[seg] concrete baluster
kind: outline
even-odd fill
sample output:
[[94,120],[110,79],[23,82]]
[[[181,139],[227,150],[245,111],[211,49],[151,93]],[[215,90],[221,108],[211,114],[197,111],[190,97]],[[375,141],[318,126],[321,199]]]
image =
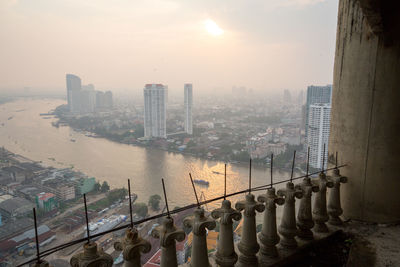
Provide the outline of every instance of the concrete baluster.
[[154,229],[151,234],[154,237],[160,239],[161,253],[161,267],[178,267],[176,252],[176,241],[182,242],[185,238],[185,234],[183,230],[179,229],[175,226],[172,218],[165,217],[162,224]]
[[278,256],[278,254],[276,246],[279,242],[280,238],[277,232],[276,215],[276,205],[284,205],[284,198],[278,197],[275,193],[275,188],[269,188],[265,194],[258,196],[258,201],[265,203],[265,209],[262,230],[259,234],[260,246],[261,244],[260,253],[260,262],[268,261],[268,259],[273,258]]
[[333,169],[333,175],[327,178],[333,183],[333,186],[329,193],[328,205],[327,210],[329,215],[329,219],[328,223],[332,224],[333,225],[339,225],[343,224],[343,223],[339,216],[343,213],[343,211],[341,207],[340,192],[340,184],[342,183],[346,183],[347,181],[347,177],[343,176],[340,175],[340,172],[338,168]]
[[312,216],[312,205],[311,200],[313,192],[319,192],[319,187],[311,183],[311,178],[307,177],[303,179],[301,184],[294,186],[299,190],[303,190],[303,198],[300,200],[300,204],[297,217],[297,226],[299,230],[298,233],[298,237],[305,240],[313,240],[313,233],[311,230],[314,226],[314,222]]
[[278,230],[282,237],[280,244],[283,248],[291,249],[297,247],[297,242],[294,237],[297,235],[297,231],[295,213],[295,198],[302,199],[303,193],[301,190],[295,189],[294,184],[290,182],[288,182],[285,189],[281,189],[277,191],[277,195],[285,199],[283,215],[281,221],[281,223]]
[[233,209],[229,200],[224,200],[221,207],[211,212],[211,216],[215,219],[220,218],[220,230],[218,240],[217,252],[215,253],[216,262],[219,266],[226,267],[233,267],[237,261],[238,257],[234,250],[233,229],[233,220],[239,221],[242,218],[241,213]]
[[85,243],[83,247],[83,252],[77,254],[72,257],[70,261],[70,265],[73,267],[87,267],[92,266],[111,267],[113,264],[113,259],[111,255],[105,253],[102,249],[98,249],[96,244],[95,242],[91,242],[89,243]]
[[319,180],[315,183],[319,186],[319,191],[316,193],[313,210],[313,219],[315,223],[313,230],[320,233],[329,232],[329,230],[326,225],[325,223],[328,221],[329,217],[327,211],[326,195],[327,191],[327,187],[333,187],[333,183],[332,182],[327,180],[325,173],[321,172],[319,175]]
[[239,259],[237,266],[258,266],[258,263],[256,255],[260,248],[259,244],[257,243],[256,228],[256,211],[260,212],[264,212],[265,206],[261,202],[255,201],[255,196],[252,194],[247,194],[245,200],[240,201],[236,203],[235,208],[240,211],[244,210],[243,211],[244,218],[243,219],[243,223],[241,239],[238,245],[238,248],[240,252]]
[[191,259],[189,266],[198,267],[203,267],[210,266],[208,255],[207,243],[206,241],[207,235],[206,228],[210,230],[214,229],[216,226],[216,222],[204,214],[204,209],[198,208],[194,211],[194,215],[189,218],[186,218],[183,223],[187,227],[192,228],[193,236],[192,248]]
[[130,228],[126,230],[125,238],[121,241],[114,242],[114,248],[119,251],[123,251],[124,267],[141,267],[141,254],[150,252],[151,248],[151,244],[146,240],[140,237],[136,228]]

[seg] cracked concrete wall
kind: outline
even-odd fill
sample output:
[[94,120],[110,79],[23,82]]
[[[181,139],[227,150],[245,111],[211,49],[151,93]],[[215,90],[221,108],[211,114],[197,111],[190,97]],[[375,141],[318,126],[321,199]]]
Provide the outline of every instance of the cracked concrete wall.
[[[342,174],[349,177],[348,184],[342,186],[342,203],[345,217],[358,220],[383,223],[396,222],[400,221],[400,43],[398,37],[400,33],[399,26],[400,16],[392,8],[399,8],[398,3],[392,6],[381,6],[381,1],[377,1],[380,5],[373,17],[380,16],[384,26],[381,32],[374,30],[374,26],[370,27],[368,20],[372,11],[368,9],[369,17],[365,16],[359,1],[353,0],[339,0],[339,5],[332,102],[331,129],[329,147],[330,155],[339,152],[339,163],[346,163],[350,165],[342,170]],[[383,10],[389,10],[386,14]]]

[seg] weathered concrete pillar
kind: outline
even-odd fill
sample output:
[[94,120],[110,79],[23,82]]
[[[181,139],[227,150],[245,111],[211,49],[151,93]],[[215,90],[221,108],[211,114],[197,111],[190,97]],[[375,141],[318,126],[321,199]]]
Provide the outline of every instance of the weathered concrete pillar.
[[400,201],[398,201],[400,182],[399,176],[400,170],[400,144],[399,140],[400,124],[400,107],[399,103],[400,95],[400,13],[398,1],[356,0],[340,0],[337,30],[333,85],[329,150],[332,154],[329,158],[334,158],[334,152],[339,151],[342,164],[349,164],[341,170],[342,175],[350,178],[346,186],[342,186],[343,217],[365,221],[383,223],[400,222]]
[[233,229],[232,225],[234,220],[238,221],[242,218],[241,213],[233,209],[229,200],[224,200],[221,207],[211,212],[211,216],[215,219],[220,218],[220,230],[218,238],[217,252],[215,253],[216,262],[219,266],[226,267],[233,267],[237,261],[238,257],[234,250]]
[[257,242],[256,229],[256,211],[260,212],[264,212],[265,206],[261,202],[255,201],[255,196],[252,194],[247,194],[245,200],[240,201],[235,204],[235,208],[240,211],[244,210],[243,211],[244,218],[243,219],[243,223],[241,239],[238,245],[238,248],[240,252],[239,259],[237,266],[258,266],[258,263],[256,255],[259,250],[260,246]]
[[329,192],[328,206],[327,209],[329,215],[329,219],[328,223],[332,224],[333,225],[339,225],[343,224],[343,223],[339,216],[343,213],[343,211],[341,207],[340,194],[340,183],[346,183],[348,178],[340,175],[340,170],[336,168],[336,169],[333,170],[333,175],[328,177],[328,178],[331,182],[332,180],[333,186]]
[[111,267],[113,264],[113,258],[108,254],[104,253],[102,249],[98,250],[97,245],[94,241],[89,243],[85,243],[83,246],[83,252],[77,254],[72,257],[70,261],[70,265],[73,267],[83,267],[96,266]]
[[194,216],[185,219],[183,223],[187,227],[192,228],[193,236],[191,260],[189,265],[195,267],[203,267],[210,266],[208,256],[207,242],[206,241],[207,235],[206,228],[210,230],[214,229],[216,226],[216,222],[208,217],[204,213],[204,209],[200,208],[194,209]]
[[141,267],[141,253],[148,253],[151,249],[151,244],[146,240],[140,237],[136,228],[128,228],[126,232],[125,236],[122,242],[118,241],[114,243],[114,248],[119,251],[123,251],[124,267]]
[[297,242],[294,237],[297,235],[297,231],[295,213],[295,198],[302,198],[303,194],[301,190],[295,189],[294,184],[290,182],[288,182],[285,189],[281,189],[277,191],[277,195],[283,197],[285,202],[284,205],[284,209],[282,217],[280,226],[279,226],[278,230],[282,237],[280,244],[283,248],[292,249],[297,247]]
[[275,193],[275,188],[269,188],[265,194],[258,196],[258,201],[265,203],[265,209],[263,221],[262,230],[258,235],[260,242],[261,249],[260,250],[260,262],[267,261],[269,258],[273,258],[278,256],[278,254],[276,246],[279,242],[280,238],[277,232],[276,215],[276,205],[284,205],[284,198],[278,197]]
[[319,175],[318,181],[315,183],[318,184],[319,190],[316,194],[315,197],[313,211],[313,219],[315,223],[314,228],[313,228],[315,232],[319,232],[324,233],[329,232],[329,230],[326,225],[325,223],[329,220],[329,217],[327,211],[326,195],[327,191],[327,187],[333,187],[333,183],[330,181],[328,181],[324,172],[321,172]]
[[319,187],[311,183],[311,178],[307,177],[303,179],[301,184],[294,186],[298,189],[303,191],[303,197],[300,201],[300,204],[297,217],[297,226],[299,230],[298,233],[298,237],[302,239],[309,240],[313,239],[313,233],[311,230],[314,226],[314,222],[312,216],[312,207],[311,200],[313,192],[319,192]]
[[160,239],[161,253],[161,267],[178,267],[176,252],[176,241],[182,242],[185,238],[185,234],[183,230],[176,228],[173,219],[166,217],[163,221],[162,225],[159,226],[154,229],[151,234],[154,237]]

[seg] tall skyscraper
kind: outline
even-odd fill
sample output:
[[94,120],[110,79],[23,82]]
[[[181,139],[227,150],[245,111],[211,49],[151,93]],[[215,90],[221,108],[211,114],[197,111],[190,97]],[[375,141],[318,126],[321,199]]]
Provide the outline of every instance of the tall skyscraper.
[[155,137],[166,138],[166,98],[167,90],[164,85],[160,84],[146,84],[144,88],[144,133],[145,137]]
[[187,84],[184,84],[184,104],[185,124],[185,131],[186,133],[191,135],[193,134],[192,117],[193,94],[192,86],[193,85],[189,83],[185,83]]
[[299,105],[303,105],[304,103],[304,92],[302,89],[298,94],[298,96],[297,101]]
[[105,99],[105,106],[107,109],[111,109],[113,106],[113,96],[111,91],[106,91],[104,95]]
[[291,94],[289,90],[287,89],[285,89],[283,95],[283,99],[284,103],[289,104],[287,103],[291,103]]
[[328,146],[330,127],[330,114],[331,108],[330,104],[311,104],[309,108],[308,130],[307,143],[310,148],[310,166],[316,168],[322,168],[322,164],[324,155],[323,151],[325,143],[325,155],[324,168],[328,167],[327,166]]
[[68,107],[70,112],[75,112],[79,111],[80,107],[80,93],[82,85],[81,84],[81,80],[78,76],[71,74],[66,74],[67,97],[67,99]]
[[90,112],[94,112],[96,107],[96,94],[95,90],[88,89],[84,89],[80,91],[80,97],[79,101],[80,103],[79,112],[86,113]]
[[320,86],[316,86],[310,85],[312,86],[308,86],[307,90],[306,111],[306,126],[305,124],[306,137],[307,139],[308,131],[308,125],[309,113],[310,105],[315,104],[330,104],[331,102],[332,89],[332,85]]

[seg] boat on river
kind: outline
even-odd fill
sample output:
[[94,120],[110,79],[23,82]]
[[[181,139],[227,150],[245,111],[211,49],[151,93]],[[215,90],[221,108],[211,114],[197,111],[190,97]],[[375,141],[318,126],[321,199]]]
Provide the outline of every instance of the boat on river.
[[209,186],[209,182],[205,180],[200,179],[197,179],[193,180],[194,183],[202,185]]
[[[89,223],[89,227],[90,235],[94,235],[100,233],[110,230],[114,228],[121,223],[127,220],[127,216],[123,215],[111,215],[110,217],[101,219],[98,221],[94,223]],[[85,232],[84,236],[87,237],[86,227],[84,228]],[[93,240],[100,238],[98,237]]]

